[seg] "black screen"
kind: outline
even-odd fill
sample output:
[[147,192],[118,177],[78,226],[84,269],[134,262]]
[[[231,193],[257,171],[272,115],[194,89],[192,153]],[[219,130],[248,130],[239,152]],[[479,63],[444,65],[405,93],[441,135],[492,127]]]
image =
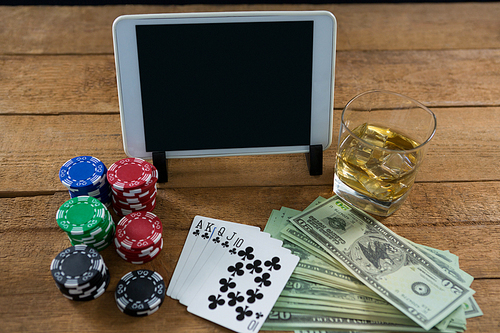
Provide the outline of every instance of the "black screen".
[[140,25],[136,27],[144,125],[147,151],[165,151],[255,147],[310,145],[312,71],[313,21],[295,22],[227,23],[156,25]]

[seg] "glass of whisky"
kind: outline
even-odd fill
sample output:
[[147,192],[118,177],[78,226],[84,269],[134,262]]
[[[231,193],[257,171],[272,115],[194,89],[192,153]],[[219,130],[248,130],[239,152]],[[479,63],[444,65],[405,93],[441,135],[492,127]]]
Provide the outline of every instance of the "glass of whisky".
[[397,93],[379,90],[373,90],[359,94],[349,101],[344,108],[342,114],[334,175],[334,184],[333,189],[336,194],[351,204],[369,213],[381,216],[389,216],[400,207],[408,195],[414,183],[417,172],[422,162],[425,151],[436,130],[436,118],[433,112],[421,103],[415,100]]

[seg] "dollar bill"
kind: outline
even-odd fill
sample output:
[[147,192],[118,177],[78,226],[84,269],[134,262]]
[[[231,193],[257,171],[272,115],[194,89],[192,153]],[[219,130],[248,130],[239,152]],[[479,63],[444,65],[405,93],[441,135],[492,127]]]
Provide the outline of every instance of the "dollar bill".
[[[359,293],[364,295],[378,298],[379,296],[348,272],[336,261],[336,266],[331,262],[327,262],[318,257],[311,251],[306,250],[302,247],[289,241],[281,231],[284,228],[294,228],[288,221],[289,218],[296,215],[301,212],[295,210],[283,207],[280,211],[274,210],[269,218],[264,231],[269,233],[272,237],[283,241],[283,247],[287,248],[294,254],[300,257],[300,260],[292,275],[307,280],[325,283],[333,287],[347,290]],[[309,206],[314,207],[317,203],[318,199]]]
[[342,264],[351,274],[423,328],[429,330],[448,316],[465,302],[475,292],[465,284],[442,269],[418,249],[365,213],[353,208],[335,196],[291,218],[290,222],[299,230],[309,237],[327,253]]
[[277,239],[282,240],[280,233],[283,228],[290,223],[288,219],[300,213],[301,211],[284,207],[282,207],[281,210],[273,210],[268,220],[264,229],[264,232],[269,233],[271,237]]
[[368,297],[360,294],[347,291],[337,288],[335,288],[293,277],[291,277],[285,286],[281,294],[279,299],[287,298],[288,300],[292,299],[299,300],[303,302],[308,302],[312,304],[316,302],[332,306],[339,305],[347,308],[362,309],[375,309],[380,312],[397,313],[401,312],[383,299]]
[[[471,275],[465,272],[459,268],[459,257],[447,250],[441,250],[406,240],[415,246],[423,252],[439,266],[450,274],[457,278],[463,283],[470,287],[471,284],[474,279]],[[484,314],[472,295],[463,303],[464,314],[466,319],[481,316]],[[318,197],[307,209],[311,208],[325,201],[326,199],[322,197]],[[451,313],[451,318],[447,318],[444,320],[449,320],[451,325],[455,321],[463,320],[463,318],[456,318],[457,314]],[[286,230],[291,230],[292,226]],[[286,224],[290,226],[291,222]],[[461,316],[461,314],[457,316]]]
[[308,302],[305,300],[293,299],[289,300],[285,297],[283,297],[278,299],[273,308],[274,311],[288,311],[305,314],[342,317],[351,319],[374,320],[382,321],[388,323],[394,323],[406,325],[412,325],[413,321],[403,314],[401,313],[391,313],[376,311],[376,308],[368,309],[345,307],[338,305],[327,304],[327,302],[318,301],[314,302]]
[[[472,276],[459,268],[458,257],[448,251],[443,251],[419,244],[411,243],[425,254],[444,270],[469,287],[474,279]],[[483,313],[472,295],[463,303],[464,315],[465,318],[471,318],[484,315]]]
[[426,330],[414,324],[414,326],[410,325],[392,324],[380,321],[344,318],[335,316],[326,316],[276,311],[271,311],[266,321],[261,329],[266,330],[347,330],[371,332],[431,332],[454,333],[457,331],[451,330],[441,331],[437,329]]

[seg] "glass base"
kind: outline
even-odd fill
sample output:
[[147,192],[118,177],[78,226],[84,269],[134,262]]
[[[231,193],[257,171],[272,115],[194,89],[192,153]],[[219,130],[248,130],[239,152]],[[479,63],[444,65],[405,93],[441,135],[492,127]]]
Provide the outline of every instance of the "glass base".
[[368,213],[385,217],[390,215],[396,211],[403,203],[411,191],[407,191],[402,197],[394,201],[381,201],[367,196],[352,189],[341,181],[335,173],[334,176],[334,183],[333,190],[338,196],[354,206]]

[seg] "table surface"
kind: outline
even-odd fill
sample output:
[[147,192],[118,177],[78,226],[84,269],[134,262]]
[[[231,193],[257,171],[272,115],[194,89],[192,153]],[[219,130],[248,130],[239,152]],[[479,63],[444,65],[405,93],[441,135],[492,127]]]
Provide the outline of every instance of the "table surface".
[[405,204],[393,216],[378,219],[395,232],[415,242],[452,252],[459,256],[461,268],[476,278],[471,287],[485,316],[468,320],[468,332],[499,332],[500,284],[500,171],[500,3],[448,3],[441,4],[245,5],[129,6],[77,7],[0,7],[0,332],[61,332],[148,332],[152,331],[185,332],[223,332],[227,330],[187,312],[184,306],[167,297],[159,312],[147,318],[137,319],[122,314],[115,305],[114,291],[119,278],[127,272],[142,267],[158,271],[169,282],[193,217],[200,215],[264,227],[272,210],[284,206],[302,210],[318,196],[331,197],[336,142],[325,152],[323,176],[310,177],[303,154],[171,160],[169,164],[169,182],[159,186],[156,213],[163,221],[166,241],[160,256],[148,264],[137,266],[121,260],[111,247],[101,252],[111,272],[111,283],[104,295],[94,301],[81,303],[66,300],[56,288],[49,271],[50,261],[70,243],[55,222],[55,212],[69,197],[58,177],[58,170],[66,160],[79,155],[95,155],[108,166],[126,156],[123,151],[110,24],[120,14],[171,12],[252,10],[329,10],[338,19],[338,35],[335,86],[334,133],[338,133],[340,112],[344,104],[357,93],[376,88],[400,92],[423,102],[437,114],[438,126],[413,190]]

